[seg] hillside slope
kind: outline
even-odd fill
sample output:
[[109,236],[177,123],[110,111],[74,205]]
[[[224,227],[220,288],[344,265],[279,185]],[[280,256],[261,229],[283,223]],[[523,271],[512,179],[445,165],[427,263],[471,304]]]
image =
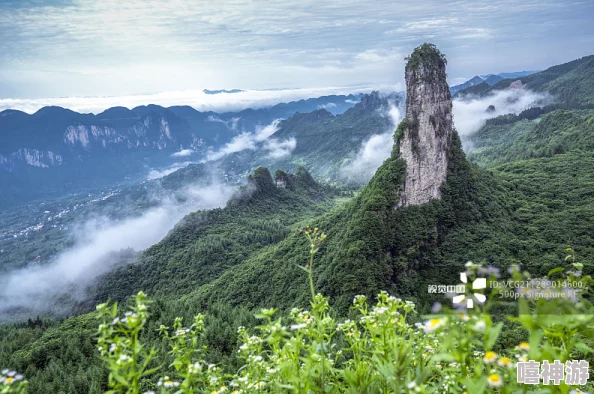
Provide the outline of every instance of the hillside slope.
[[123,300],[141,290],[167,298],[180,296],[218,278],[227,270],[242,263],[261,250],[280,242],[291,233],[297,222],[312,218],[333,208],[340,199],[340,191],[323,186],[314,181],[304,168],[299,167],[294,175],[277,169],[274,180],[267,168],[259,167],[250,177],[247,185],[238,191],[225,208],[191,213],[187,216],[160,242],[145,251],[138,260],[108,275],[102,282],[94,299],[98,302],[107,298]]
[[518,84],[528,89],[539,92],[549,92],[561,103],[575,105],[589,105],[594,104],[594,55],[589,55],[564,64],[553,66],[543,71],[532,74],[511,79],[505,79],[491,86],[485,82],[471,86],[469,88],[458,91],[455,96],[460,97],[466,95],[475,95],[484,96],[494,91],[506,89],[513,83]]
[[490,167],[505,163],[521,160],[540,157],[550,157],[554,155],[577,150],[590,151],[594,148],[594,110],[584,110],[573,109],[569,110],[555,110],[533,118],[520,118],[513,116],[504,116],[488,120],[485,125],[470,137],[473,148],[468,156],[470,160],[484,167]]

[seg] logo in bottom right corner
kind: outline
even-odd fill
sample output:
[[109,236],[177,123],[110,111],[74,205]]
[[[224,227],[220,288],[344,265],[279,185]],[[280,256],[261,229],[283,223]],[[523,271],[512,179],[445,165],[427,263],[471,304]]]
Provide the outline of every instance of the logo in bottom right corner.
[[549,384],[558,385],[563,381],[568,385],[584,385],[588,382],[589,376],[589,362],[584,360],[574,360],[561,363],[558,359],[551,363],[546,360],[541,363],[533,360],[523,362],[517,362],[517,382],[532,385],[540,384],[549,385]]

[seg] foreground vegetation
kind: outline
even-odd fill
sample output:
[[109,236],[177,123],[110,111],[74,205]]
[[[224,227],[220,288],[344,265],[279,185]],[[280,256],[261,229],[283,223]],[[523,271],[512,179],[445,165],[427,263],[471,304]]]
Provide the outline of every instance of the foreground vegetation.
[[[375,305],[370,306],[365,296],[355,296],[349,319],[338,319],[330,307],[328,298],[316,293],[313,285],[314,258],[326,236],[315,229],[306,228],[303,232],[309,242],[310,258],[307,264],[299,267],[308,275],[312,300],[308,309],[294,308],[285,316],[279,315],[276,309],[263,309],[256,316],[261,324],[254,328],[238,327],[240,367],[232,372],[210,361],[205,344],[205,315],[197,314],[190,325],[177,317],[171,327],[160,325],[158,332],[168,351],[147,346],[142,337],[150,317],[151,304],[141,291],[125,313],[116,303],[96,306],[100,320],[96,348],[108,370],[109,393],[269,393],[292,392],[378,393],[399,392],[434,393],[535,392],[576,393],[579,386],[563,383],[558,386],[527,386],[516,383],[515,365],[518,361],[593,360],[594,308],[591,302],[593,279],[581,274],[583,265],[575,262],[572,253],[568,256],[566,265],[548,273],[549,286],[519,298],[515,304],[501,297],[503,287],[497,270],[467,262],[466,272],[470,280],[487,274],[490,283],[500,283],[488,294],[488,301],[469,308],[449,309],[436,305],[432,316],[421,318],[414,304],[383,292],[378,295]],[[518,310],[507,318],[523,327],[524,335],[513,348],[500,348],[500,337],[504,322],[498,321],[496,309],[505,303],[517,305]],[[14,371],[4,370],[0,385],[0,393],[27,393],[27,381]],[[519,282],[534,281],[529,274],[514,266],[510,270],[512,280]],[[467,283],[466,296],[471,297],[472,288]],[[166,364],[167,356],[173,361]],[[535,294],[544,295],[538,300]]]

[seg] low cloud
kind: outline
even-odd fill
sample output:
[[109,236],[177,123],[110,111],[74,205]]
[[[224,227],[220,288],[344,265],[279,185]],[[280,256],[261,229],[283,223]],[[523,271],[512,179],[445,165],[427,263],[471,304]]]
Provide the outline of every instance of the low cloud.
[[[234,117],[227,121],[221,119],[216,116],[210,116],[206,120],[212,122],[220,123],[224,124],[228,129],[233,131],[237,131],[238,125],[238,123],[241,118],[237,117]],[[224,93],[219,93],[222,94]]]
[[296,138],[290,138],[289,140],[281,141],[274,139],[267,140],[263,148],[268,152],[267,156],[271,158],[277,159],[289,156],[296,147]]
[[[472,149],[469,137],[482,127],[488,119],[503,115],[512,113],[517,114],[529,108],[537,106],[543,106],[553,102],[553,98],[547,93],[541,93],[522,88],[520,89],[508,89],[495,91],[485,97],[471,96],[466,96],[453,100],[453,106],[454,124],[461,138],[466,151]],[[488,109],[491,105],[495,108],[489,112]]]
[[233,138],[232,140],[217,151],[209,151],[207,154],[206,161],[212,161],[217,160],[229,154],[241,151],[248,149],[254,150],[256,147],[254,136],[252,133],[244,132]]
[[276,119],[278,120],[275,120],[270,124],[264,127],[257,127],[255,131],[255,141],[260,142],[265,140],[278,131],[278,126],[280,122],[280,119]]
[[317,105],[317,109],[324,109],[335,108],[338,106],[334,103],[330,102],[329,103]]
[[[98,113],[110,107],[121,106],[132,108],[142,105],[154,104],[166,107],[176,105],[188,105],[200,111],[209,111],[220,112],[237,111],[249,108],[265,108],[279,103],[330,95],[344,95],[360,93],[368,93],[373,90],[394,91],[394,85],[363,85],[359,86],[317,88],[285,89],[253,90],[246,90],[236,93],[206,94],[201,90],[171,91],[151,94],[105,97],[62,97],[31,99],[16,99],[8,98],[0,99],[0,111],[7,109],[15,109],[29,113],[33,113],[45,106],[59,106],[83,113]],[[219,121],[227,123],[213,116],[209,121]],[[227,126],[233,128],[237,121],[232,122]]]
[[194,150],[190,149],[183,149],[179,151],[172,154],[171,157],[175,158],[186,157],[192,155],[194,152]]
[[395,103],[390,103],[387,109],[384,109],[383,115],[390,119],[390,128],[384,133],[374,135],[362,143],[361,147],[352,161],[342,169],[342,175],[351,182],[360,183],[366,183],[372,178],[378,168],[390,155],[394,144],[393,137],[395,129],[403,118],[402,109],[397,107]]
[[68,312],[64,300],[83,301],[87,295],[87,288],[95,282],[98,277],[110,271],[117,265],[122,263],[120,254],[125,250],[141,251],[161,240],[185,214],[202,209],[210,209],[223,206],[232,194],[233,189],[222,185],[213,185],[206,187],[190,187],[175,196],[162,197],[160,205],[145,212],[139,216],[116,221],[105,218],[96,219],[83,224],[77,230],[74,246],[58,255],[51,263],[14,270],[0,279],[0,320],[10,318],[14,319],[24,316],[51,312],[58,314]]
[[244,132],[234,137],[232,140],[217,151],[209,151],[207,154],[206,161],[210,161],[217,160],[229,154],[241,151],[248,149],[253,150],[257,149],[260,143],[266,140],[278,130],[278,126],[281,119],[277,119],[267,126],[259,127],[252,133],[248,132]]
[[405,57],[400,51],[392,49],[384,49],[378,48],[376,49],[369,49],[359,53],[355,55],[355,59],[365,62],[374,63],[383,63],[394,64],[394,62],[401,61]]
[[152,180],[161,178],[170,174],[178,170],[179,169],[184,168],[191,164],[195,163],[191,161],[186,161],[184,162],[175,163],[170,166],[163,169],[151,169],[147,176],[147,180]]

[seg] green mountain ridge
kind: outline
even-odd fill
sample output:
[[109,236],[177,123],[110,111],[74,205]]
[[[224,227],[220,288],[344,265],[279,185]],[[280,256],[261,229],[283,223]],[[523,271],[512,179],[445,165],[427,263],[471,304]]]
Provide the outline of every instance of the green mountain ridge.
[[477,95],[482,97],[494,91],[506,89],[514,82],[520,81],[523,87],[538,92],[548,92],[554,96],[559,102],[574,105],[583,105],[594,104],[594,55],[590,55],[559,65],[553,66],[543,71],[513,79],[505,79],[491,86],[485,82],[480,83],[459,91],[455,93],[455,98],[459,98],[467,95]]
[[338,190],[321,185],[314,181],[306,170],[300,167],[294,175],[278,170],[274,178],[291,180],[289,187],[278,187],[267,168],[259,167],[250,178],[247,185],[238,191],[225,208],[192,213],[183,219],[162,241],[146,250],[137,261],[109,274],[100,286],[95,298],[97,302],[108,297],[124,301],[129,295],[141,290],[166,297],[176,294],[180,296],[192,289],[211,282],[229,269],[241,263],[262,249],[280,242],[293,230],[296,223],[316,216],[334,207],[336,200],[341,198]]
[[556,110],[532,119],[515,119],[511,122],[505,122],[505,117],[498,121],[498,117],[490,121],[476,133],[471,136],[470,140],[473,145],[473,149],[468,155],[470,160],[486,167],[537,157],[550,157],[557,154],[573,151],[591,151],[594,147],[594,110]]

